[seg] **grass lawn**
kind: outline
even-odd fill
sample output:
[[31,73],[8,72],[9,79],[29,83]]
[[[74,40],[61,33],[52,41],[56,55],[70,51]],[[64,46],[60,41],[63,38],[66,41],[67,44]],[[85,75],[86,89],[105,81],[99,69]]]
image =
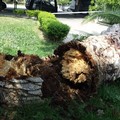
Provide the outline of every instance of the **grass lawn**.
[[28,54],[33,54],[38,55],[43,57],[48,55],[52,54],[53,50],[61,43],[57,42],[59,43],[45,41],[41,32],[39,29],[39,25],[38,21],[33,20],[29,19],[22,18],[8,17],[4,17],[0,16],[0,53],[5,53],[14,55],[16,54],[18,50],[20,50],[25,53]]
[[[68,108],[65,109],[65,110],[61,107],[54,107],[50,105],[48,100],[42,103],[38,104],[27,105],[20,108],[5,109],[0,106],[0,120],[120,120],[120,80],[118,80],[115,82],[104,84],[98,89],[98,93],[93,97],[91,97],[88,101],[84,102],[76,101],[71,101],[71,103],[68,103]],[[60,43],[57,43],[45,41],[38,27],[38,22],[30,19],[19,18],[9,17],[0,17],[0,52],[16,55],[17,50],[21,50],[23,52],[27,54],[34,54],[44,57],[42,56],[47,56],[47,55],[52,53],[53,51]]]

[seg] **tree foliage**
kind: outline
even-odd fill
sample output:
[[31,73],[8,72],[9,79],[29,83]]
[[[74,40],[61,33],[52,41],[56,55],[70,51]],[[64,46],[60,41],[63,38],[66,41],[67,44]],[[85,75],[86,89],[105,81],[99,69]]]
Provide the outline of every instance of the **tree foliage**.
[[88,16],[86,18],[83,22],[85,23],[93,20],[97,18],[98,19],[105,23],[111,24],[115,24],[120,23],[120,10],[116,9],[118,10],[113,10],[107,9],[107,10],[100,12],[98,12],[91,14]]
[[116,8],[120,8],[120,0],[91,0],[90,10],[103,10],[104,9],[105,10],[109,8],[111,8],[115,10]]
[[58,0],[58,4],[65,5],[69,4],[71,0]]
[[111,24],[115,24],[120,23],[120,0],[91,0],[91,4],[89,8],[90,11],[96,10],[101,12],[97,12],[90,14],[88,15],[90,16],[87,16],[84,22],[88,22],[92,20],[97,18],[101,20],[103,20],[101,21],[107,23]]

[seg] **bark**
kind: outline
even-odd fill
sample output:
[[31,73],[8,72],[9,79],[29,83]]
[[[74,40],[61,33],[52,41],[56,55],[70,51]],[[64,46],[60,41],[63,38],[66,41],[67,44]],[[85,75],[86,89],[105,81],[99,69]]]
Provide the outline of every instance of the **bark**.
[[[75,72],[75,74],[81,73],[81,72],[86,74],[86,79],[84,76],[83,82],[86,81],[88,80],[87,75],[87,73],[90,73],[89,78],[91,74],[91,70],[92,70],[96,70],[93,73],[97,75],[98,82],[110,80],[115,80],[120,77],[120,69],[119,65],[120,59],[120,26],[119,24],[113,26],[106,31],[101,34],[103,35],[96,36],[92,36],[88,38],[82,42],[71,42],[63,45],[58,48],[54,53],[62,57],[63,55],[62,68],[62,72],[64,77],[66,77],[66,78]],[[83,61],[84,58],[84,62],[80,63],[77,63],[79,58],[79,60]],[[65,71],[65,70],[68,66],[69,69]],[[71,51],[75,52],[76,53],[72,53]],[[68,53],[68,52],[70,52],[70,56]],[[74,68],[72,72],[72,67]],[[82,82],[81,80],[77,82]],[[75,69],[74,66],[73,66],[75,63]],[[77,60],[73,60],[73,58],[75,59]],[[64,74],[66,71],[66,75]],[[90,69],[91,66],[91,69],[90,71],[89,68]],[[68,79],[72,80],[69,78],[68,78]],[[64,66],[67,65],[66,67]],[[81,70],[82,67],[82,72]],[[87,68],[87,72],[86,70]],[[75,80],[74,82],[76,82]],[[66,55],[67,54],[67,57]],[[67,75],[68,73],[68,76]],[[72,76],[73,78],[73,75]]]
[[0,54],[0,102],[1,104],[14,105],[22,105],[23,103],[27,103],[30,101],[35,100],[40,101],[42,96],[42,92],[41,90],[43,79],[42,81],[41,77],[37,76],[36,77],[31,75],[29,72],[30,69],[27,68],[29,68],[32,66],[33,66],[38,63],[40,63],[43,61],[37,56],[32,56],[34,55],[28,56],[30,55],[26,55],[20,54],[18,51],[18,56],[13,56]]
[[0,54],[0,95],[1,103],[13,104],[17,104],[36,100],[40,100],[47,97],[52,97],[52,101],[55,104],[62,104],[69,101],[69,100],[77,98],[81,100],[85,100],[93,94],[101,83],[105,81],[113,81],[120,77],[120,65],[119,67],[120,59],[120,25],[114,25],[113,27],[102,33],[102,35],[96,36],[92,36],[88,38],[82,42],[77,41],[73,41],[59,46],[54,52],[55,55],[42,59],[37,56],[33,55],[25,55],[19,51],[17,56],[13,56]]
[[17,79],[13,78],[13,79],[7,81],[3,78],[0,78],[3,80],[0,80],[0,103],[2,104],[6,104],[11,106],[12,105],[21,105],[25,103],[31,102],[32,100],[39,101],[37,102],[41,101],[42,93],[41,88],[43,80],[39,77],[30,77],[22,79]]
[[76,0],[75,3],[76,1],[75,7],[75,11],[88,11],[89,9],[89,7],[91,0]]
[[[74,92],[70,93],[70,95],[74,98],[75,98],[74,94],[76,94],[80,97],[85,98],[96,91],[96,90],[102,82],[109,81],[113,81],[120,77],[120,65],[119,67],[120,59],[120,24],[116,24],[111,27],[106,31],[102,32],[102,35],[96,36],[92,36],[88,38],[82,42],[75,41],[64,44],[60,46],[56,49],[54,53],[59,56],[60,60],[61,70],[60,69],[61,74],[64,79],[64,81],[68,81],[65,84],[71,86],[69,90],[74,89]],[[80,94],[83,93],[82,95]]]

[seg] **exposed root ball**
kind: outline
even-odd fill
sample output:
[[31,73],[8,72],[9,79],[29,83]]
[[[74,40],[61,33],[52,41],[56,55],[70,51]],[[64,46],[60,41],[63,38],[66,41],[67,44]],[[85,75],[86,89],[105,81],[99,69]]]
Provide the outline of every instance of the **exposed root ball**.
[[21,53],[21,55],[19,52],[19,56],[15,56],[13,57],[9,55],[0,54],[0,76],[5,77],[9,79],[10,79],[22,76],[33,76],[33,72],[37,70],[35,69],[31,69],[35,67],[33,66],[40,66],[38,65],[43,63],[43,60],[37,56],[33,55],[25,55]]
[[84,59],[84,55],[79,51],[71,48],[71,49],[66,52],[65,53],[63,57],[63,60],[61,61],[62,67],[62,71],[61,71],[64,78],[69,79],[69,80],[75,82],[73,83],[78,83],[85,82],[87,79],[91,70],[90,66]]

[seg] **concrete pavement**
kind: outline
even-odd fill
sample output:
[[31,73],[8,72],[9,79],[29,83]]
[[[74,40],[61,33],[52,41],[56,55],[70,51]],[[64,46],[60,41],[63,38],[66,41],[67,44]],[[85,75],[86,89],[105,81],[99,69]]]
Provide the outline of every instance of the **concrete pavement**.
[[75,37],[80,38],[80,36],[92,34],[93,35],[99,35],[102,31],[106,30],[109,26],[100,24],[96,21],[89,22],[85,24],[82,23],[84,19],[85,18],[58,18],[59,21],[63,23],[68,25],[69,27],[70,25],[70,29],[69,33],[64,41],[64,42],[68,42],[74,39]]

